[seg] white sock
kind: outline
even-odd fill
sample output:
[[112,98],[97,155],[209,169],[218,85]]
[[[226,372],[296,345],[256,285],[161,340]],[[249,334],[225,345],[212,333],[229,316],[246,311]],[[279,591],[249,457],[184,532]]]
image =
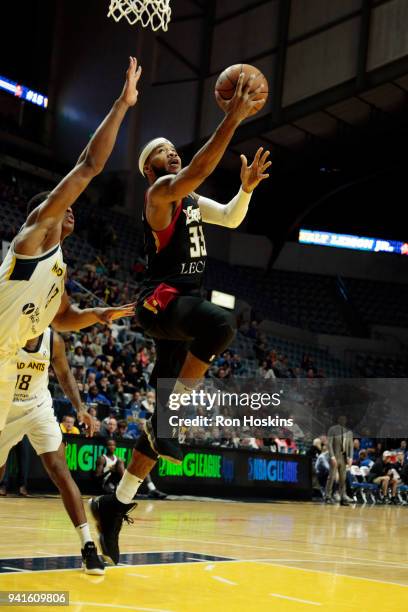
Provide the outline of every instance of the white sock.
[[89,525],[88,523],[83,523],[85,524],[78,525],[75,529],[80,539],[81,544],[81,548],[84,548],[85,544],[90,541],[92,541]]
[[147,482],[147,487],[149,491],[153,491],[157,489],[156,488],[153,482],[151,480]]
[[133,475],[126,469],[117,488],[116,493],[116,497],[121,503],[126,504],[130,504],[143,481],[139,478]]

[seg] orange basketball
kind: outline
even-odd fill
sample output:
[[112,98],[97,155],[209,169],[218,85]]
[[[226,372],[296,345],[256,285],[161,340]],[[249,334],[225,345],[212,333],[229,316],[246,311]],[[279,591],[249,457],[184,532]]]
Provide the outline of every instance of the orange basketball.
[[253,115],[263,108],[268,97],[268,82],[262,72],[257,68],[248,64],[235,64],[224,70],[219,76],[215,86],[215,90],[220,97],[216,99],[221,109],[225,111],[225,106],[223,102],[231,99],[234,95],[238,79],[241,72],[245,74],[243,86],[246,84],[251,74],[255,74],[255,78],[251,90],[252,91],[256,90],[263,83],[263,88],[255,98],[258,102],[250,114]]

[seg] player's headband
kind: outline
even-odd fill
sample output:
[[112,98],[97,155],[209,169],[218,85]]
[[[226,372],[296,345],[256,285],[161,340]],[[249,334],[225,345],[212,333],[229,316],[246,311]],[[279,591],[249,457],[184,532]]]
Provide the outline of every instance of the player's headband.
[[159,137],[148,142],[142,150],[139,157],[138,164],[139,169],[140,173],[144,176],[144,166],[148,158],[155,148],[163,144],[169,144],[173,146],[171,142],[163,137]]

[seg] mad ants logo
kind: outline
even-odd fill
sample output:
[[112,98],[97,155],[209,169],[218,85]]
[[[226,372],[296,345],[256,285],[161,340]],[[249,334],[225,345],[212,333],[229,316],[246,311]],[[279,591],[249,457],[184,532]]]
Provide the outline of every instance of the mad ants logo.
[[22,313],[25,315],[29,315],[33,313],[35,309],[35,304],[33,303],[28,303],[24,305],[22,309]]

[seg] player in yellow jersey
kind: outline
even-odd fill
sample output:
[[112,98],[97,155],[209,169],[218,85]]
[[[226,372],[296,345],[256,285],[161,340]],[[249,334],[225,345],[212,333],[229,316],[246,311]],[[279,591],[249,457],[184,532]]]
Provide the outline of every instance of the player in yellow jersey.
[[88,309],[81,311],[71,304],[64,291],[65,266],[60,243],[73,231],[74,221],[72,206],[94,177],[101,172],[113,149],[120,126],[129,107],[134,106],[138,96],[137,85],[142,69],[137,67],[137,60],[131,56],[126,76],[126,81],[120,96],[96,131],[71,172],[50,192],[39,194],[30,201],[27,220],[12,242],[7,255],[0,268],[0,433],[4,427],[13,397],[17,374],[16,365],[16,353],[28,340],[39,336],[53,321],[53,326],[60,331],[77,330],[99,322],[109,322],[114,319],[134,314],[134,305],[105,309]]
[[54,413],[51,393],[48,389],[49,376],[48,371],[51,364],[64,392],[77,412],[77,417],[87,425],[88,436],[93,434],[93,417],[83,410],[79,390],[66,358],[64,340],[48,327],[40,337],[29,340],[24,347],[17,352],[17,368],[18,372],[13,401],[8,415],[5,428],[0,438],[0,481],[5,470],[7,458],[11,449],[26,435],[42,462],[51,479],[59,490],[66,510],[80,539],[83,568],[86,573],[100,575],[104,573],[104,564],[99,558],[91,535],[79,489],[73,479],[67,465],[61,431]]

